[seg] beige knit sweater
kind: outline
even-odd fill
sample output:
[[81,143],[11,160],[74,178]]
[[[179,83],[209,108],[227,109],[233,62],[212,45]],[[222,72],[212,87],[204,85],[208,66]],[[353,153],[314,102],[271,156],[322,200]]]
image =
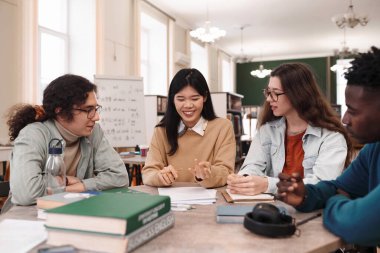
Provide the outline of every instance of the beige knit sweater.
[[[171,164],[177,170],[178,174],[177,182],[197,182],[204,187],[209,188],[224,186],[226,184],[227,176],[234,171],[236,148],[236,143],[231,121],[221,118],[217,118],[208,122],[203,137],[191,130],[187,130],[184,135],[178,138],[178,148],[175,154],[171,156],[168,155],[170,147],[167,141],[165,130],[163,127],[156,127],[153,135],[145,165],[142,171],[143,181],[144,184],[154,186],[163,186],[158,179],[158,171]],[[195,158],[199,161],[207,161],[211,163],[211,177],[200,182],[195,181],[195,178],[188,168],[193,167]]]

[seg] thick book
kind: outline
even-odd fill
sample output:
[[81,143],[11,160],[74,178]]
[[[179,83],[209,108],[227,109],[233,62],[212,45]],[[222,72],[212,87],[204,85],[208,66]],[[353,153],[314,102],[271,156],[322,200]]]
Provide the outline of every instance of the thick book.
[[36,204],[38,209],[49,209],[59,207],[64,205],[82,200],[93,196],[98,195],[104,192],[117,192],[121,193],[132,192],[136,193],[138,192],[124,187],[122,188],[116,188],[103,191],[87,191],[79,193],[63,192],[51,195],[47,195],[37,198]]
[[221,192],[223,196],[228,203],[236,203],[255,202],[273,202],[274,200],[274,195],[269,193],[264,193],[256,195],[247,195],[235,194],[231,193],[229,189],[226,189]]
[[217,223],[238,223],[243,224],[245,214],[252,211],[254,206],[255,205],[249,206],[251,205],[219,205],[221,206],[217,206],[216,213],[216,219]]
[[[217,223],[234,223],[243,224],[245,215],[250,212],[252,212],[254,207],[256,204],[252,205],[223,205],[217,206],[216,213],[216,219]],[[278,207],[282,213],[288,214],[286,208],[282,206],[278,206]]]
[[170,211],[170,198],[167,196],[152,195],[144,193],[126,192],[119,192],[103,192],[96,196],[55,208],[46,210],[47,216],[46,225],[51,227],[78,230],[79,231],[85,231],[114,234],[117,235],[126,235],[132,232],[160,216]]
[[37,208],[40,209],[49,209],[58,207],[71,203],[78,201],[97,195],[99,193],[95,193],[97,194],[87,192],[83,193],[78,193],[63,192],[51,195],[47,195],[42,197],[37,198]]
[[173,227],[175,222],[175,218],[173,212],[169,212],[126,236],[120,236],[107,234],[75,231],[70,230],[47,227],[48,236],[47,243],[48,244],[56,246],[66,245],[68,244],[83,250],[116,253],[130,252],[138,247],[169,229]]

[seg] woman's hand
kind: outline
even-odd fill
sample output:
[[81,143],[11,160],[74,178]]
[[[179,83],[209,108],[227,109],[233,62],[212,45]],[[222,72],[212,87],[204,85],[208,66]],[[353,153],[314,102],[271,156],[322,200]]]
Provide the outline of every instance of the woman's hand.
[[178,174],[174,167],[172,165],[168,165],[168,166],[163,168],[158,174],[158,177],[161,183],[166,186],[172,185],[178,177]]
[[198,162],[198,159],[195,159],[194,162],[194,167],[192,168],[188,168],[189,170],[194,176],[197,181],[201,181],[205,179],[208,179],[211,175],[211,166],[210,162],[204,161]]
[[250,195],[256,195],[262,193],[266,191],[268,187],[268,180],[266,177],[251,175],[253,176],[245,176],[234,174],[230,174],[227,178],[227,184],[228,184],[227,188],[230,189],[231,193],[237,194]]

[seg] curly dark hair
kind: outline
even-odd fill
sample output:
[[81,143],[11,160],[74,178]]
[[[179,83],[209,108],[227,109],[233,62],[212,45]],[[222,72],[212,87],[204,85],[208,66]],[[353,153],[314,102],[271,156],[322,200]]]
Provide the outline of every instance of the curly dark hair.
[[[55,119],[57,115],[59,115],[69,121],[73,120],[73,114],[72,109],[74,105],[79,106],[86,102],[89,92],[97,92],[97,87],[87,79],[78,75],[66,74],[55,79],[48,85],[44,91],[43,98],[43,105],[44,115],[38,115],[38,106],[34,106],[27,104],[21,104],[11,107],[8,113],[8,119],[7,124],[9,127],[9,132],[10,140],[14,141],[17,137],[20,131],[27,125],[34,122],[41,122],[50,119]],[[57,107],[61,110],[57,113],[56,111]]]
[[202,96],[206,98],[206,102],[204,104],[201,116],[209,121],[217,118],[214,111],[210,93],[207,83],[204,77],[200,71],[194,68],[187,68],[179,70],[173,78],[170,85],[168,95],[168,102],[167,109],[163,118],[157,125],[156,127],[165,127],[166,133],[170,147],[169,155],[173,155],[177,151],[178,147],[178,128],[181,119],[175,107],[174,100],[175,95],[183,89],[188,86],[193,88]]
[[[279,66],[272,71],[270,76],[279,78],[281,82],[283,90],[286,94],[293,108],[297,111],[299,116],[309,124],[313,126],[327,129],[331,131],[338,132],[342,134],[346,140],[348,151],[345,164],[346,168],[350,163],[353,150],[351,141],[345,129],[342,124],[340,119],[327,100],[322,94],[319,88],[314,74],[309,66],[303,63],[286,63]],[[274,115],[268,102],[264,101],[263,109],[259,119],[258,127],[259,127],[270,121],[280,118]]]
[[372,46],[370,50],[366,53],[360,53],[358,57],[357,57],[351,62],[352,66],[348,70],[345,75],[345,77],[347,80],[347,85],[355,85],[362,86],[370,88],[376,88],[376,89],[380,88],[380,49]]

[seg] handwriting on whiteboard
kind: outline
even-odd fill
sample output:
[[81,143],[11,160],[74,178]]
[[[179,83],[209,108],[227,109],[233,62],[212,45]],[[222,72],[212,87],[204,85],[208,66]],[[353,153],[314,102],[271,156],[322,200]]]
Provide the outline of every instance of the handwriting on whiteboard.
[[144,91],[142,79],[112,79],[100,78],[94,80],[98,87],[98,99],[99,103],[103,108],[100,116],[101,118],[100,123],[105,134],[112,146],[117,147],[129,147],[144,143],[146,139],[145,135],[144,98],[143,90]]

